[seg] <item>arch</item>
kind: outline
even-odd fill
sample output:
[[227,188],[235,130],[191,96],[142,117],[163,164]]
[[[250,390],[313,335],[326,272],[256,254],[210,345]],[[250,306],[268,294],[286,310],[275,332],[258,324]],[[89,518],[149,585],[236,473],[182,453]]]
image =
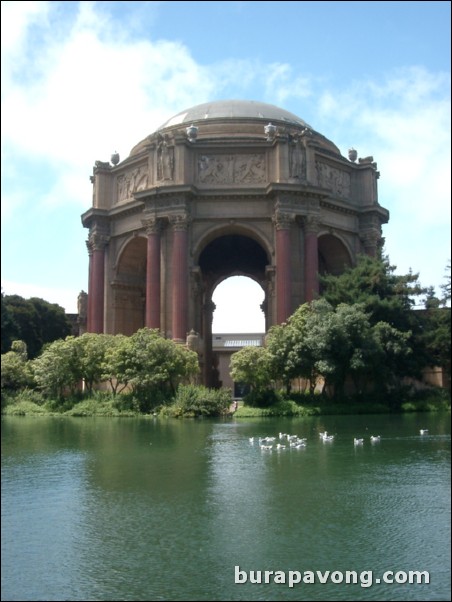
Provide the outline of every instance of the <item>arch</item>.
[[263,305],[266,327],[268,323],[268,286],[266,280],[266,273],[270,261],[268,253],[261,243],[256,240],[258,238],[254,232],[251,233],[244,228],[227,226],[213,230],[203,239],[202,244],[198,248],[198,256],[197,260],[202,284],[203,295],[202,302],[199,307],[199,321],[204,342],[204,381],[210,386],[218,386],[218,373],[215,356],[212,350],[212,325],[215,306],[212,300],[213,292],[219,283],[231,276],[240,275],[250,277],[261,286],[264,291],[264,301]]
[[350,267],[352,264],[352,255],[344,241],[337,236],[329,233],[318,236],[319,271],[321,275],[327,274],[340,275],[346,267]]
[[146,274],[146,237],[136,236],[126,242],[118,254],[118,260],[116,264],[114,278],[112,286],[113,292],[113,305],[114,309],[113,332],[128,335],[132,334],[145,325],[145,296]]
[[261,246],[267,255],[268,259],[268,263],[272,263],[270,259],[273,254],[273,248],[271,243],[261,233],[251,226],[241,224],[235,222],[231,224],[217,226],[219,225],[215,224],[204,233],[198,242],[193,245],[193,255],[195,259],[195,263],[199,263],[199,257],[209,243],[220,237],[230,235],[241,235],[251,239]]

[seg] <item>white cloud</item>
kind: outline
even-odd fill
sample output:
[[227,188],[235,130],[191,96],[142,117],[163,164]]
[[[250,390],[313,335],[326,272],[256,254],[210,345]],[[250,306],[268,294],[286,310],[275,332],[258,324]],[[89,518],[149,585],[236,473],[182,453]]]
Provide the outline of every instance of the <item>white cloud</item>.
[[359,156],[373,155],[381,173],[379,184],[379,199],[381,204],[390,210],[390,223],[382,228],[391,262],[397,264],[397,273],[406,273],[410,267],[419,274],[422,285],[436,285],[443,283],[444,269],[450,254],[450,94],[450,74],[431,74],[424,69],[411,68],[393,74],[382,82],[361,82],[339,92],[326,91],[322,94],[319,104],[319,121],[325,134],[345,150],[351,146],[359,150]]
[[[41,161],[46,160],[56,172],[62,170],[58,178],[67,182],[70,172],[73,180],[85,181],[96,159],[107,160],[115,149],[124,159],[135,144],[183,106],[191,106],[198,97],[200,102],[211,95],[215,82],[191,57],[187,49],[178,43],[167,41],[126,40],[106,18],[99,19],[99,13],[91,3],[82,2],[72,27],[63,39],[54,35],[54,30],[43,18],[47,13],[47,3],[34,5],[27,18],[17,19],[16,33],[6,40],[7,48],[3,63],[7,85],[2,90],[2,133],[3,147],[23,156]],[[27,32],[32,31],[39,16],[38,7],[43,11],[39,22],[40,54],[38,58],[33,47],[25,43]],[[18,58],[24,66],[25,79],[14,69]],[[61,186],[57,183],[58,194],[53,196],[67,202],[68,195],[59,194]],[[69,199],[78,197],[85,206],[86,197],[69,192]],[[3,159],[6,169],[10,152],[4,152]]]

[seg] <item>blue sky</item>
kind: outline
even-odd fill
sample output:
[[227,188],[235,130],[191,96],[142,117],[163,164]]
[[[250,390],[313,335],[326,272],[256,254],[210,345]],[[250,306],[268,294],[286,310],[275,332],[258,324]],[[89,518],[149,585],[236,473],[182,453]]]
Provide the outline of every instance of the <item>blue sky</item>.
[[[87,289],[87,232],[81,225],[80,215],[91,206],[92,188],[89,180],[95,160],[107,161],[115,150],[125,159],[134,145],[173,115],[200,103],[221,99],[251,99],[278,105],[298,115],[336,144],[344,156],[352,145],[362,157],[373,155],[380,171],[379,202],[390,211],[390,221],[383,229],[385,251],[401,275],[412,269],[424,286],[434,286],[439,293],[450,257],[450,55],[450,2],[66,2],[1,2],[2,84],[2,288],[5,293],[41,297],[75,312],[78,292]],[[232,279],[216,290],[214,328],[218,332],[263,330],[262,312],[255,309],[260,297]],[[252,304],[251,314],[247,314],[246,301]]]

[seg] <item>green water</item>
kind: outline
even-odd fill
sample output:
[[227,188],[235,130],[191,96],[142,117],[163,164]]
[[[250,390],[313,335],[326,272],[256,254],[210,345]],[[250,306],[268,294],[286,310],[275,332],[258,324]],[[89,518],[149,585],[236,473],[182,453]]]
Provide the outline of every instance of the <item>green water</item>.
[[[450,600],[450,415],[415,414],[396,416],[334,416],[300,419],[190,420],[5,417],[2,421],[2,600]],[[288,587],[289,571],[331,571],[336,582],[348,571],[355,571],[359,583],[301,583]],[[374,583],[368,586],[366,571],[372,571],[373,582],[387,571],[429,571],[429,584]],[[306,448],[262,451],[256,437],[277,436],[280,431],[307,438]],[[258,571],[279,571],[277,584],[269,573],[270,583],[257,583]],[[324,430],[336,436],[332,442],[323,442],[317,433]],[[235,583],[235,566],[247,573],[237,573],[244,583]],[[381,435],[380,443],[370,444],[370,434]],[[354,436],[365,438],[362,446],[353,445]],[[421,427],[429,430],[428,435],[419,435]]]

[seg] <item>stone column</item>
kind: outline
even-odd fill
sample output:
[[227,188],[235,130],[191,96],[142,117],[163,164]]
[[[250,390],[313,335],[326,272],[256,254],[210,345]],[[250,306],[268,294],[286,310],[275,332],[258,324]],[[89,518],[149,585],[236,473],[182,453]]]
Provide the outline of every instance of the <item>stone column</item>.
[[146,294],[145,323],[146,327],[151,328],[160,329],[161,291],[161,272],[160,243],[161,224],[160,220],[153,218],[147,218],[142,220],[147,236],[147,253],[146,276]]
[[172,339],[178,341],[185,342],[188,330],[187,322],[188,308],[188,229],[189,219],[186,213],[173,216],[170,219],[174,231],[172,261],[172,273],[173,277],[172,286]]
[[212,387],[213,383],[213,366],[212,333],[212,329],[213,315],[216,307],[213,301],[211,300],[205,303],[203,308],[204,324],[203,322],[204,338],[204,382],[207,387]]
[[101,234],[95,233],[90,236],[90,245],[92,249],[92,267],[90,281],[91,289],[88,296],[91,297],[90,310],[91,315],[90,332],[99,333],[103,333],[104,325],[104,291],[105,269],[105,247],[109,238]]
[[91,332],[92,324],[92,300],[93,286],[92,282],[93,260],[93,252],[92,245],[89,239],[86,242],[89,258],[88,290],[87,315],[86,328],[87,332]]
[[291,303],[291,274],[290,265],[291,261],[290,240],[290,230],[292,219],[291,215],[277,210],[273,219],[276,230],[276,316],[277,325],[285,322],[292,312]]
[[306,285],[305,292],[305,301],[310,302],[318,297],[319,290],[318,269],[319,271],[318,256],[318,242],[319,220],[319,216],[307,215],[304,221],[305,231],[305,281]]
[[380,233],[374,230],[369,230],[362,233],[360,238],[361,238],[364,247],[365,253],[371,257],[377,257],[377,252],[381,238]]

